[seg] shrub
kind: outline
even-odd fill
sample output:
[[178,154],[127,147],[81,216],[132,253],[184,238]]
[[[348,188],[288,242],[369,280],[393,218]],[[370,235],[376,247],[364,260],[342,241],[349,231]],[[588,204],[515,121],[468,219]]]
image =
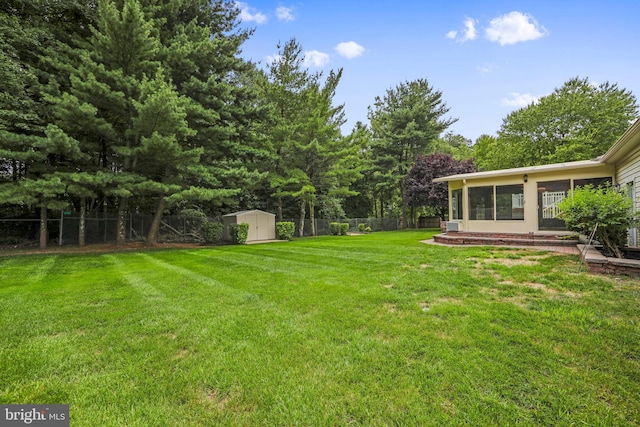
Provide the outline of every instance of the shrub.
[[340,226],[340,234],[342,235],[346,235],[349,229],[349,223],[341,223]]
[[245,223],[239,224],[231,224],[230,229],[232,242],[235,244],[243,244],[247,242],[249,228],[249,224]]
[[292,240],[295,232],[295,224],[292,222],[276,222],[276,232],[278,239],[285,240]]
[[370,226],[368,226],[365,228],[365,232],[371,232],[372,230]]
[[206,243],[218,243],[222,239],[223,231],[223,225],[218,222],[206,221],[201,224],[201,233]]
[[358,231],[361,232],[365,232],[366,224],[362,223],[361,223],[359,224],[358,225]]
[[634,225],[635,219],[631,209],[632,205],[631,198],[610,186],[594,188],[591,184],[571,190],[568,196],[558,206],[561,212],[559,216],[564,220],[568,229],[589,236],[596,228],[595,239],[599,241],[609,253],[617,257],[622,258],[621,248],[626,244],[628,229]]
[[331,222],[330,225],[330,231],[331,235],[340,235],[341,227],[339,222]]

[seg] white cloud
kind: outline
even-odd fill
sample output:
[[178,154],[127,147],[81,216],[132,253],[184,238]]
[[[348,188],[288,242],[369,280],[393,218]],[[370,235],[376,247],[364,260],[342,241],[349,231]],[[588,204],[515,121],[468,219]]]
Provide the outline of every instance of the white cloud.
[[502,99],[501,104],[512,107],[520,108],[525,107],[533,103],[536,104],[540,98],[528,93],[522,94],[517,92],[513,92],[510,94],[510,98],[506,98]]
[[475,30],[475,25],[476,21],[474,19],[470,18],[466,18],[464,22],[465,29],[464,34],[461,41],[463,42],[468,40],[472,40],[476,39],[477,35],[476,28]]
[[451,39],[455,39],[456,42],[463,43],[467,41],[477,39],[477,32],[475,27],[476,23],[476,20],[466,17],[463,23],[464,25],[464,29],[458,37],[459,32],[456,30],[452,30],[447,33],[444,37]]
[[278,54],[273,54],[275,55],[268,55],[265,57],[267,64],[272,64],[276,62],[279,62],[282,58],[282,56]]
[[351,59],[363,55],[365,48],[353,41],[347,42],[342,42],[338,44],[335,48],[338,54],[348,59]]
[[249,6],[247,3],[241,2],[235,2],[236,7],[240,10],[240,19],[244,22],[256,22],[257,24],[261,24],[266,23],[268,19],[266,15],[258,11],[254,8]]
[[478,71],[480,71],[486,73],[493,71],[499,68],[496,64],[492,63],[485,63],[481,65],[476,67]]
[[516,43],[538,39],[548,34],[547,30],[536,21],[530,14],[514,11],[491,20],[488,28],[485,29],[485,37],[491,41],[496,42],[503,46]]
[[276,10],[276,15],[278,19],[282,21],[289,22],[295,20],[295,17],[293,13],[294,9],[292,8],[287,7],[283,6],[279,6]]
[[305,56],[303,62],[308,67],[316,66],[314,67],[322,67],[330,62],[330,57],[328,54],[315,50],[305,51]]

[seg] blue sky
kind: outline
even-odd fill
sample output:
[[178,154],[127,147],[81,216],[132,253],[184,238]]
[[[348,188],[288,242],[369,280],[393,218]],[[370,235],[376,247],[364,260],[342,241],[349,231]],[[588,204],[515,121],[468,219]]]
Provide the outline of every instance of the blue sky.
[[494,135],[499,129],[503,119],[512,111],[550,93],[572,77],[588,78],[595,84],[610,81],[640,97],[640,28],[637,22],[640,11],[639,1],[487,1],[286,1],[249,0],[235,3],[242,9],[242,27],[255,28],[255,33],[243,46],[243,57],[264,64],[277,54],[277,44],[295,37],[305,50],[311,71],[343,70],[343,76],[334,99],[336,104],[344,103],[347,121],[342,130],[347,134],[358,120],[368,124],[367,107],[373,105],[375,97],[405,81],[426,77],[432,87],[443,92],[443,99],[450,108],[449,115],[460,119],[448,129],[474,141],[482,134]]

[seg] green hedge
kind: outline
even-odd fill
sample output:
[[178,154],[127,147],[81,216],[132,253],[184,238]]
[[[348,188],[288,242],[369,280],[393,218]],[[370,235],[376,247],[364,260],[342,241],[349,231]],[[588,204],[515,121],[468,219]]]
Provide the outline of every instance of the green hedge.
[[349,229],[349,223],[341,223],[340,226],[340,234],[342,235],[346,235]]
[[346,235],[349,229],[349,223],[348,223],[331,222],[329,225],[330,233],[333,235]]
[[276,222],[276,234],[278,239],[283,240],[292,240],[295,232],[295,222]]
[[201,233],[206,243],[218,243],[222,239],[223,233],[223,225],[218,222],[205,221],[201,225]]
[[340,233],[340,223],[338,222],[331,222],[329,225],[329,227],[331,235],[339,235]]
[[231,224],[230,229],[232,242],[235,244],[243,244],[247,242],[249,228],[249,224],[245,223],[239,224]]

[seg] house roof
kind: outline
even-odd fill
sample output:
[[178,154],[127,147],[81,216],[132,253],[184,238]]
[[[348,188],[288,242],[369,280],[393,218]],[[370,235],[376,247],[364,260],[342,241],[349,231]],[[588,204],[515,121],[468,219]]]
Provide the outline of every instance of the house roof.
[[548,172],[560,170],[577,169],[602,166],[603,163],[598,159],[562,163],[534,166],[498,170],[460,174],[447,176],[433,179],[433,182],[444,182],[461,180],[466,179],[473,179],[499,177],[514,175],[521,175],[533,173]]
[[596,159],[544,165],[506,169],[472,173],[453,175],[433,179],[433,182],[444,182],[461,180],[466,179],[473,179],[497,177],[532,173],[537,172],[547,172],[559,170],[577,169],[600,166],[604,164],[614,164],[625,158],[632,152],[640,147],[640,119],[637,119],[604,155]]
[[616,163],[630,154],[635,149],[640,148],[640,119],[637,119],[625,132],[611,148],[602,156],[601,161],[604,163]]
[[224,215],[223,217],[227,217],[238,216],[251,213],[257,213],[275,216],[275,214],[259,210],[243,210],[245,211],[240,211]]

